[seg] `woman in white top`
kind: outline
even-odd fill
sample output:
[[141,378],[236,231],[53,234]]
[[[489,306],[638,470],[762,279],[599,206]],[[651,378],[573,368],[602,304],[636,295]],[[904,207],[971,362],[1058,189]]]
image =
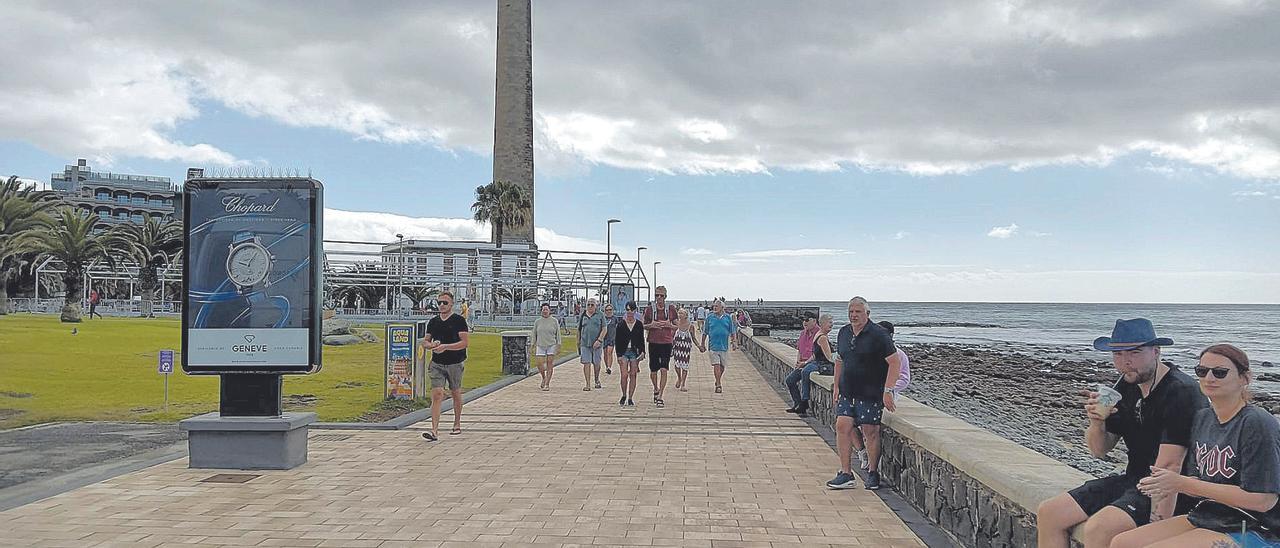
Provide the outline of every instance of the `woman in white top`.
[[553,371],[553,360],[561,343],[560,322],[551,317],[551,306],[544,302],[541,306],[541,317],[535,320],[533,328],[535,359],[542,379],[541,390],[549,390]]

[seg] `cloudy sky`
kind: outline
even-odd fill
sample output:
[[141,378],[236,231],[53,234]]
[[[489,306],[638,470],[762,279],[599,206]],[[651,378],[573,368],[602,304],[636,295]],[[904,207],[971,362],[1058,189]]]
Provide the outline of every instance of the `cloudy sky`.
[[[612,240],[630,258],[641,244],[675,298],[842,299],[856,293],[880,300],[1203,302],[1280,302],[1280,32],[1280,3],[1263,1],[981,2],[604,2],[539,0],[534,9],[538,244],[546,248],[603,249],[605,218],[619,217]],[[477,239],[488,232],[467,219],[474,188],[491,177],[496,8],[493,2],[67,2],[4,2],[0,15],[0,172],[42,181],[78,156],[100,169],[181,178],[187,166],[265,166],[306,169],[326,183],[329,239],[390,239],[397,230],[418,238]]]

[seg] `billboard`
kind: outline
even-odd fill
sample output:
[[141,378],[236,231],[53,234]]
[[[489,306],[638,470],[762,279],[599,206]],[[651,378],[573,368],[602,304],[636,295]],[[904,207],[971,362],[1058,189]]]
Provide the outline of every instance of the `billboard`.
[[610,284],[608,295],[609,302],[613,305],[615,312],[619,314],[623,313],[625,304],[635,300],[635,288],[633,284]]
[[385,327],[385,341],[386,348],[384,382],[384,399],[412,399],[414,395],[414,371],[416,343],[415,332],[417,326],[413,323],[388,323]]
[[195,178],[187,180],[184,191],[184,227],[182,365],[185,372],[193,374],[241,373],[311,373],[321,367],[322,219],[322,184],[311,178]]

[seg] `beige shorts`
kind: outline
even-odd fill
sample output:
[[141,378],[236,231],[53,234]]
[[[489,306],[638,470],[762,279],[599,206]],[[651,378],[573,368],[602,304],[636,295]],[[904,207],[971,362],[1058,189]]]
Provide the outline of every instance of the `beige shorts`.
[[428,369],[428,376],[431,382],[432,388],[446,388],[446,383],[449,390],[462,389],[462,381],[465,362],[461,362],[457,364],[447,365],[439,364],[435,362],[430,362]]
[[727,359],[728,351],[713,351],[709,351],[710,362],[712,365],[716,365],[725,366],[727,363]]

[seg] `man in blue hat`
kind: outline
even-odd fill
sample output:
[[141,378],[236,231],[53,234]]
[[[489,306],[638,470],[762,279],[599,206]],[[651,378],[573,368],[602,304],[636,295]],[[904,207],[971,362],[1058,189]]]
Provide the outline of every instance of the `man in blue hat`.
[[1040,548],[1067,547],[1069,530],[1084,521],[1085,548],[1106,547],[1116,535],[1156,520],[1167,518],[1175,513],[1176,499],[1153,500],[1137,491],[1136,484],[1154,466],[1180,473],[1190,439],[1192,420],[1197,411],[1208,404],[1196,381],[1170,363],[1161,361],[1160,347],[1174,344],[1171,339],[1158,337],[1151,322],[1143,318],[1117,321],[1111,337],[1100,337],[1093,342],[1096,350],[1111,352],[1115,368],[1121,375],[1114,388],[1123,397],[1111,408],[1099,405],[1098,391],[1085,391],[1084,411],[1088,419],[1085,441],[1091,453],[1101,460],[1123,438],[1128,452],[1128,464],[1124,473],[1089,481],[1082,486],[1044,501],[1037,510],[1038,539]]

